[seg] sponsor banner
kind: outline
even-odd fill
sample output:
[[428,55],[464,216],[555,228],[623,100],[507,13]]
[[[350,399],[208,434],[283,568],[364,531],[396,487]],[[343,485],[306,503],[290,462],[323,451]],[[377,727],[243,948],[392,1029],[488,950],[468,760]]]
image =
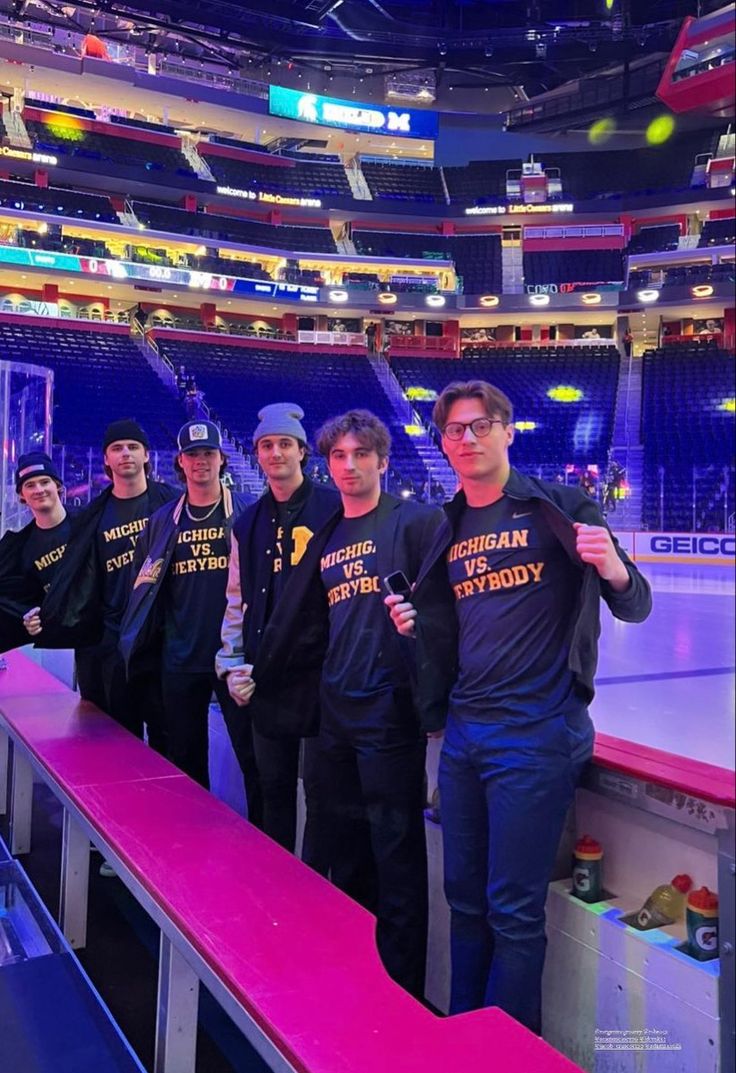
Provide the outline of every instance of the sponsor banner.
[[215,193],[263,203],[297,207],[321,208],[322,204],[321,200],[316,198],[299,197],[261,191],[257,191],[218,185]]
[[301,302],[318,302],[319,287],[292,284],[274,281],[253,280],[191,269],[87,257],[25,248],[0,246],[0,264],[12,264],[108,278],[121,281],[130,280],[185,287],[196,290]]
[[634,559],[641,563],[667,563],[736,566],[736,535],[732,533],[709,533],[635,532],[634,537]]
[[24,149],[4,145],[0,147],[0,156],[12,159],[26,161],[48,166],[55,166],[59,163],[56,156]]
[[485,206],[475,206],[464,208],[465,215],[471,216],[502,215],[508,214],[515,215],[527,215],[557,213],[569,213],[574,211],[573,203],[552,202],[539,204],[512,203],[505,205]]
[[270,114],[309,123],[368,133],[429,139],[436,139],[438,131],[437,112],[412,109],[389,108],[381,105],[342,100],[278,86],[269,86],[269,110]]

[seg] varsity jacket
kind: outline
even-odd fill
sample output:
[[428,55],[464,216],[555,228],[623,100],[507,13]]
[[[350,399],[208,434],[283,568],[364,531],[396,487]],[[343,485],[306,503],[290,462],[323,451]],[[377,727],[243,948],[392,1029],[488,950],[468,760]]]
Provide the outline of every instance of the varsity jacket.
[[[161,610],[158,599],[176,547],[181,516],[186,502],[186,493],[177,500],[168,502],[152,514],[136,545],[135,565],[137,572],[120,627],[119,647],[129,673],[134,662],[139,667],[142,660],[152,655],[157,646],[161,622]],[[251,495],[233,492],[223,485],[222,491],[225,516],[225,537],[230,550],[233,524],[253,501]]]
[[[277,522],[277,503],[268,489],[254,504],[247,508],[234,526],[229,568],[226,608],[221,632],[222,646],[216,657],[216,669],[219,677],[224,678],[232,667],[254,662],[273,602],[271,593],[274,577],[273,557]],[[302,483],[289,500],[290,516],[283,533],[281,563],[282,585],[301,558],[311,538],[340,507],[340,498],[336,490],[315,484],[305,476]]]
[[[104,630],[101,598],[103,578],[97,554],[96,537],[99,523],[113,490],[112,484],[75,517],[75,527],[72,539],[68,542],[62,563],[41,606],[40,614],[45,644],[52,643],[61,647],[77,647],[94,645],[101,640]],[[151,513],[177,495],[177,491],[167,484],[149,481],[148,488]]]
[[[512,469],[503,493],[511,499],[534,502],[541,507],[545,520],[571,560],[582,572],[582,582],[571,640],[568,663],[580,694],[588,703],[593,699],[600,630],[600,598],[604,599],[615,617],[627,622],[642,622],[650,614],[652,604],[650,586],[614,538],[614,545],[629,574],[631,584],[625,592],[617,592],[601,578],[592,564],[584,564],[577,555],[574,522],[607,527],[597,504],[578,488],[548,483]],[[437,729],[444,725],[450,692],[458,673],[458,630],[454,596],[449,583],[446,558],[460,518],[467,504],[461,490],[444,508],[445,517],[420,572],[411,599],[416,609],[416,650],[418,701],[427,714],[428,721]]]
[[[254,727],[265,737],[312,736],[318,732],[319,712],[319,690],[323,663],[329,640],[329,613],[327,595],[321,578],[320,563],[325,547],[343,515],[340,506],[310,542],[298,566],[294,568],[266,627],[254,663],[253,678],[257,686],[250,703]],[[416,579],[443,515],[438,509],[382,493],[377,509],[376,547],[378,576],[382,579],[396,571],[403,571],[410,582]],[[411,651],[401,637],[401,647],[407,647],[407,664],[411,667]],[[428,730],[422,710],[418,709],[419,722]]]

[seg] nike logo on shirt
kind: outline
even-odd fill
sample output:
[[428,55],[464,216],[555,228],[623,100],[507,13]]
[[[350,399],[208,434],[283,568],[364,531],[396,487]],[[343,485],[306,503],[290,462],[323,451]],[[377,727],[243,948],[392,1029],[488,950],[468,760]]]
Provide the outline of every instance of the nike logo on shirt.
[[513,519],[520,519],[526,517],[531,516],[532,512],[515,512],[511,515]]

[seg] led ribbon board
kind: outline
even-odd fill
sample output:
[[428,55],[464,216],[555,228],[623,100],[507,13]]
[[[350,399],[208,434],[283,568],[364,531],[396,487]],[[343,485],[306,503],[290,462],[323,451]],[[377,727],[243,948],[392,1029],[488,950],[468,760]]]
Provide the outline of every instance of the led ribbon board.
[[236,296],[248,296],[302,302],[318,302],[319,287],[234,277],[198,270],[87,257],[26,248],[0,246],[0,264],[11,264],[108,278],[119,281],[130,280],[172,285],[211,292],[230,293]]
[[438,118],[436,112],[411,109],[395,109],[377,105],[336,99],[276,86],[269,86],[269,111],[272,115],[345,130],[431,140],[436,139],[438,131]]

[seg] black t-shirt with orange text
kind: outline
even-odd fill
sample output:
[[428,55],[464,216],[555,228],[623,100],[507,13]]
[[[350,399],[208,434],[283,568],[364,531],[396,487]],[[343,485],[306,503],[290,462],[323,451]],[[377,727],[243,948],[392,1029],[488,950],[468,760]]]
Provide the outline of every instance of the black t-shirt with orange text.
[[487,722],[536,721],[583,705],[574,692],[574,677],[568,666],[569,648],[583,573],[570,559],[550,529],[537,502],[513,500],[505,496],[490,506],[465,509],[447,554],[448,574],[455,595],[460,631],[459,656],[460,672],[450,698],[450,710],[457,718]]
[[118,632],[133,582],[133,563],[136,542],[148,523],[150,513],[149,494],[147,488],[142,494],[131,498],[119,498],[111,494],[98,524],[97,535],[97,553],[102,575],[102,592],[103,614],[106,629]]
[[323,685],[334,695],[361,698],[408,686],[408,674],[405,663],[401,658],[399,639],[383,603],[384,593],[377,569],[376,538],[376,510],[357,518],[342,518],[326,545],[321,560],[321,575],[329,606],[329,644],[323,667]]

